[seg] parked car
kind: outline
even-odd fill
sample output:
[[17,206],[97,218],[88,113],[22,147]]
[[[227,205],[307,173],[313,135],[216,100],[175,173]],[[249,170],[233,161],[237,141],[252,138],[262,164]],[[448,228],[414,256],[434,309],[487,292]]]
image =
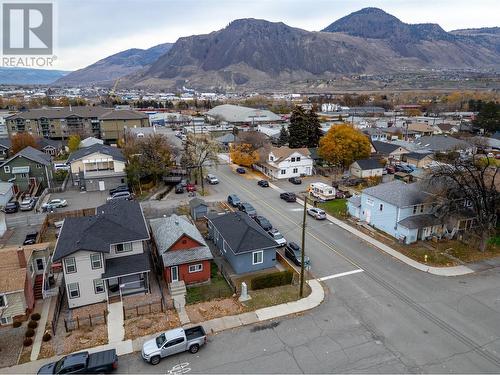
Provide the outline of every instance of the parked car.
[[109,195],[111,196],[119,192],[128,192],[130,191],[128,185],[121,185],[117,187],[109,190]]
[[180,183],[175,186],[175,194],[180,194],[184,193],[184,187]]
[[240,198],[235,194],[232,194],[228,196],[227,200],[228,204],[229,204],[234,207],[238,207],[241,202]]
[[404,165],[396,165],[395,168],[396,172],[410,173],[413,172],[413,169],[408,166]]
[[291,192],[283,192],[285,193],[280,193],[280,198],[286,201],[287,202],[296,202],[296,197],[295,193]]
[[308,208],[307,210],[307,214],[314,217],[318,220],[322,220],[326,219],[326,213],[322,209],[316,208]]
[[20,205],[20,210],[23,211],[28,211],[32,210],[35,207],[37,199],[33,197],[28,197],[23,200]]
[[[299,245],[294,242],[290,242],[286,245],[285,252],[285,256],[291,260],[295,265],[300,266],[301,264],[301,249]],[[304,265],[310,265],[310,260],[308,256],[304,256]]]
[[335,194],[335,198],[338,199],[342,199],[346,197],[344,192],[337,190]]
[[352,194],[349,190],[345,189],[343,190],[339,190],[338,192],[343,194],[343,198],[348,198],[352,197]]
[[129,200],[133,199],[133,197],[131,193],[127,191],[123,192],[120,192],[116,193],[110,197],[107,198],[107,201],[118,200]]
[[183,188],[187,188],[186,187],[188,183],[188,181],[186,179],[182,179],[180,183],[180,184]]
[[207,342],[207,336],[202,326],[196,326],[188,329],[177,328],[165,332],[153,339],[146,341],[143,345],[141,354],[143,359],[153,365],[157,365],[162,358],[179,353],[187,351],[194,354],[198,352],[199,348]]
[[390,165],[385,168],[388,174],[394,174],[396,171],[394,166]]
[[64,163],[55,163],[54,166],[54,170],[56,171],[63,170],[68,171],[70,170],[70,166]]
[[298,177],[292,177],[287,180],[293,184],[297,185],[302,184],[302,180]]
[[117,369],[118,365],[118,357],[115,349],[111,349],[97,352],[91,354],[87,351],[68,355],[63,357],[56,362],[49,363],[43,366],[39,369],[38,374],[71,374],[75,373],[90,374],[98,374],[110,372]]
[[66,207],[68,204],[66,200],[62,199],[53,199],[48,202],[42,205],[42,209],[44,207],[52,207],[57,208]]
[[244,174],[246,173],[246,169],[242,167],[238,167],[236,170],[236,172],[240,174]]
[[187,183],[186,187],[186,191],[189,192],[195,192],[196,190],[196,185],[195,185],[191,183]]
[[38,235],[38,232],[33,232],[35,233],[31,233],[27,234],[23,243],[23,245],[31,245],[36,243],[36,239]]
[[255,209],[251,204],[246,202],[243,202],[239,204],[238,209],[243,212],[247,213],[249,216],[253,218],[254,217],[257,215],[257,211]]
[[285,238],[283,236],[277,229],[274,228],[270,230],[269,229],[268,233],[273,239],[277,244],[279,246],[285,246],[287,242]]
[[209,174],[206,176],[206,180],[207,180],[209,184],[218,184],[219,182],[218,178],[214,175],[213,174]]
[[264,187],[269,187],[269,182],[266,180],[259,180],[258,183],[259,186]]
[[14,213],[18,212],[19,208],[19,202],[15,201],[10,201],[12,202],[9,202],[5,205],[4,210],[5,213]]
[[258,215],[253,219],[266,231],[268,231],[272,229],[273,227],[269,220],[263,216]]

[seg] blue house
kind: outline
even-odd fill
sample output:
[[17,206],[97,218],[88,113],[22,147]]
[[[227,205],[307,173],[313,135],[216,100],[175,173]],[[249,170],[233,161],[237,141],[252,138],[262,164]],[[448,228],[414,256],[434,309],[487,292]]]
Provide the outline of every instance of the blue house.
[[238,274],[262,270],[268,268],[274,267],[276,263],[276,242],[252,219],[246,214],[242,212],[233,212],[222,215],[208,218],[208,225],[209,235],[220,252],[230,264],[235,272]]
[[448,231],[443,219],[435,215],[436,197],[425,189],[424,185],[420,183],[407,184],[398,180],[382,184],[363,190],[360,196],[352,196],[348,202],[348,210],[349,214],[390,235],[408,244],[435,236],[441,236]]

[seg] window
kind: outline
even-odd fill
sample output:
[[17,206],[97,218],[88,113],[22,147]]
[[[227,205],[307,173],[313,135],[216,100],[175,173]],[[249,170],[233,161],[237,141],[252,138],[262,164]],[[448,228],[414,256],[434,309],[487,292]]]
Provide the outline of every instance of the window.
[[413,205],[413,214],[416,214],[417,210],[417,206],[418,207],[416,204],[414,207]]
[[133,250],[132,247],[132,243],[125,243],[123,244],[119,244],[115,245],[115,253],[120,253],[129,252]]
[[298,168],[293,168],[293,173],[298,173]]
[[195,264],[193,265],[189,265],[189,273],[201,272],[203,269],[203,268],[202,264]]
[[1,317],[0,320],[0,324],[3,325],[12,324],[13,320],[12,321],[12,317],[8,316],[10,317]]
[[263,262],[263,251],[257,251],[252,253],[252,264],[254,265],[258,264],[262,264]]
[[380,204],[379,206],[379,210],[382,211],[383,211],[383,204]]
[[101,255],[99,254],[91,254],[90,256],[92,269],[98,269],[102,268]]
[[420,207],[420,213],[423,213],[424,211],[424,207],[423,203]]
[[74,283],[70,283],[67,285],[68,289],[68,295],[70,299],[74,298],[78,298],[80,297],[79,286],[78,282]]
[[368,198],[366,200],[366,204],[370,206],[373,206],[374,205],[374,201],[372,199]]
[[36,168],[39,169],[43,168],[42,167],[42,165],[40,164],[36,164]]
[[271,161],[275,160],[274,159],[274,158],[271,154],[269,157],[270,162]]
[[104,281],[100,279],[96,279],[92,282],[94,283],[94,288],[95,294],[99,294],[104,292]]
[[11,172],[10,167],[11,166],[4,166],[4,172],[6,173],[10,173]]
[[6,307],[7,305],[7,299],[5,295],[0,295],[0,307]]
[[301,157],[296,157],[296,161],[299,162],[301,159]]
[[65,261],[66,273],[73,273],[77,272],[75,258],[73,257],[69,257],[71,258],[66,258]]
[[286,174],[286,170],[285,169],[281,169],[280,172],[280,174],[285,175]]
[[27,178],[28,176],[28,174],[26,173],[21,173],[20,176],[22,178]]
[[174,339],[168,342],[165,346],[166,347],[170,347],[181,343],[184,342],[184,338],[182,337],[180,338]]
[[295,162],[296,160],[295,156],[294,158],[293,156],[291,159],[291,162]]

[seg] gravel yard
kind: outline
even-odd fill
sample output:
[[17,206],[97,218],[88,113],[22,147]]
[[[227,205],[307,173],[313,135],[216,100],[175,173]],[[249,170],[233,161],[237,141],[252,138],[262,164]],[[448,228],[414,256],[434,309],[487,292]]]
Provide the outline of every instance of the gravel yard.
[[16,364],[18,360],[18,357],[22,348],[22,344],[24,336],[26,329],[26,323],[23,323],[22,327],[14,328],[10,326],[0,328],[0,367],[6,367],[11,366]]

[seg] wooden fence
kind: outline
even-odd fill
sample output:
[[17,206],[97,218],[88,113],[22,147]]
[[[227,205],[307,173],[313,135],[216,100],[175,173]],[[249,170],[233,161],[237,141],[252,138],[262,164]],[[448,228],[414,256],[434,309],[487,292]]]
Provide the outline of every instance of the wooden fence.
[[65,288],[62,284],[59,288],[59,292],[57,296],[56,304],[54,310],[54,314],[52,318],[51,323],[52,335],[54,336],[55,335],[59,317],[63,302],[65,294]]
[[133,306],[127,307],[123,305],[123,315],[125,320],[144,315],[155,313],[165,312],[168,308],[173,308],[173,302],[164,301],[166,302],[165,304],[161,298],[157,300],[149,303],[140,304]]
[[107,311],[105,309],[102,314],[93,314],[95,315],[88,314],[88,316],[77,316],[73,319],[64,319],[64,323],[66,332],[69,332],[74,330],[79,329],[84,326],[88,326],[92,327],[96,325],[103,324],[107,324]]

